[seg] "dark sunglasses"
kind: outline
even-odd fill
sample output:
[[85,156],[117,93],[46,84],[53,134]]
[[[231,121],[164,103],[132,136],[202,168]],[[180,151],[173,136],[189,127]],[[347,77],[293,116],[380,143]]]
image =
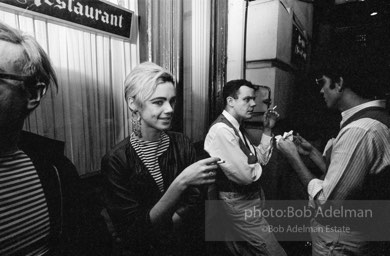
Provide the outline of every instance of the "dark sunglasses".
[[17,74],[1,73],[0,71],[0,79],[8,79],[12,80],[19,81],[23,82],[25,87],[29,89],[34,89],[38,88],[45,87],[45,84],[41,82],[38,82],[38,81],[35,77],[31,76],[15,75]]
[[34,81],[35,79],[31,76],[25,76],[13,74],[5,73],[0,73],[0,79],[8,79],[12,80],[21,81],[26,83],[30,83]]

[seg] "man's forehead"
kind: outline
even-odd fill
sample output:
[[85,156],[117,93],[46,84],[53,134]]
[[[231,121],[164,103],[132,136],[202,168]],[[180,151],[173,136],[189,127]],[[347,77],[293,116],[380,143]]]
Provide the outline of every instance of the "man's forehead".
[[23,48],[19,45],[11,43],[6,41],[0,40],[0,72],[4,73],[19,74],[22,70],[23,65],[25,62],[25,56]]
[[255,93],[255,90],[252,88],[245,85],[242,85],[239,89],[237,93],[238,96],[245,97],[250,96],[254,97]]

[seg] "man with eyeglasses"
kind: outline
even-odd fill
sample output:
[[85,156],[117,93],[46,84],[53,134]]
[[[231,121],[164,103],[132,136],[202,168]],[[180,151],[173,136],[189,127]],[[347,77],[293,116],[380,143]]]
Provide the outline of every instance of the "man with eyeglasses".
[[76,214],[80,208],[77,204],[79,197],[77,193],[78,175],[73,164],[63,154],[64,146],[62,142],[46,138],[22,131],[24,121],[31,112],[37,108],[50,85],[57,87],[57,79],[53,68],[47,55],[34,38],[4,24],[0,22],[0,171],[0,255],[78,255],[79,250],[75,251],[69,249],[76,245],[73,241],[79,231],[76,225],[80,215]]
[[[384,90],[387,80],[384,79],[388,72],[386,63],[379,64],[375,58],[371,63],[370,58],[361,59],[357,56],[337,56],[338,59],[330,61],[330,65],[321,72],[322,76],[316,80],[328,108],[340,110],[342,118],[340,125],[340,130],[336,138],[329,140],[322,154],[309,143],[298,135],[293,142],[281,139],[276,146],[287,158],[307,190],[310,203],[315,209],[315,217],[312,221],[312,228],[318,232],[312,232],[313,248],[313,255],[388,255],[389,251],[382,254],[385,247],[375,246],[370,241],[386,240],[382,227],[378,226],[373,227],[375,222],[380,222],[380,210],[381,204],[372,203],[372,200],[390,200],[390,117],[385,109]],[[360,219],[352,217],[337,215],[337,211],[344,213],[342,209],[357,210],[365,207],[373,212],[374,216],[364,216]],[[300,154],[308,155],[318,166],[324,174],[322,178],[318,178],[310,172],[301,159]],[[324,217],[325,210],[331,214]],[[375,229],[375,233],[369,233],[370,229]],[[386,228],[385,222],[380,224]]]

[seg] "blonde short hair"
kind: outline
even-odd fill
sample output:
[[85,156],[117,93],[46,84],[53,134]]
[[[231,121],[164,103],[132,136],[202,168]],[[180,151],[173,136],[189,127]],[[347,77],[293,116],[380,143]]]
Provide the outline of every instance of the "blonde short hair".
[[48,89],[51,84],[58,88],[58,83],[57,79],[56,74],[48,56],[46,53],[36,40],[36,39],[29,35],[17,29],[11,27],[4,23],[0,22],[0,40],[9,42],[14,44],[19,45],[23,48],[25,61],[19,63],[20,67],[23,71],[23,75],[32,77],[31,85],[35,87],[35,83],[40,82],[44,84],[45,89]]
[[175,86],[175,82],[173,76],[170,72],[158,65],[154,63],[150,62],[144,62],[135,67],[127,76],[124,83],[125,89],[124,89],[126,101],[130,98],[134,98],[135,106],[142,108],[144,102],[150,98],[155,91],[158,85],[163,83],[170,82]]

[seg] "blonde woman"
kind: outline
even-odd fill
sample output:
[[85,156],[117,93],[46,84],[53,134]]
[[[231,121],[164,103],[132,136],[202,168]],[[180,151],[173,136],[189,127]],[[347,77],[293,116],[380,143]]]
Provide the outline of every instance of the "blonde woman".
[[199,186],[211,184],[215,181],[216,162],[220,159],[213,157],[195,162],[196,156],[189,139],[182,134],[168,131],[171,125],[176,99],[176,94],[174,78],[168,71],[153,63],[147,62],[139,65],[128,75],[125,81],[125,95],[128,106],[133,116],[132,125],[133,131],[131,135],[113,148],[102,160],[102,170],[107,178],[107,208],[114,225],[126,247],[132,255],[180,255],[187,246],[177,242],[177,237],[173,231],[175,226],[181,223],[187,224],[195,221],[189,219],[200,210]]

